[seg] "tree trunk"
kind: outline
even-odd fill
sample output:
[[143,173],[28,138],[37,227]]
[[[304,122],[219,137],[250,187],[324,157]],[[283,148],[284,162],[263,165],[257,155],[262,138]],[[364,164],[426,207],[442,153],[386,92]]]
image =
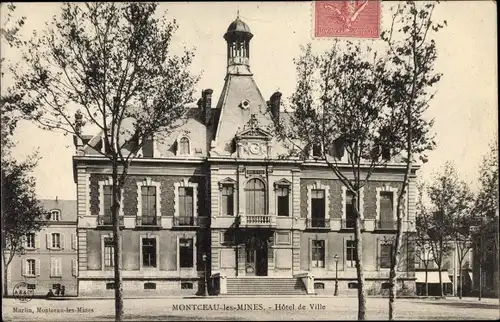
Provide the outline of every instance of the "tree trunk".
[[354,207],[354,211],[356,216],[355,235],[356,253],[355,261],[356,265],[357,276],[358,282],[358,320],[366,320],[366,296],[364,286],[364,270],[362,258],[362,243],[361,226],[362,224],[359,211],[358,202],[357,204],[358,198],[357,198],[359,191],[356,191],[353,196],[352,203]]
[[15,254],[15,253],[12,249],[9,253],[9,257],[8,259],[4,258],[6,257],[5,253],[6,249],[2,250],[3,262],[2,261],[3,267],[3,274],[4,272],[3,281],[3,292],[4,296],[8,296],[8,268]]
[[439,278],[440,292],[440,296],[443,297],[444,297],[443,283],[441,273],[441,266],[439,263],[438,268]]
[[124,314],[123,301],[123,289],[121,265],[122,253],[121,241],[120,224],[121,193],[122,185],[118,177],[118,166],[115,161],[113,164],[113,187],[112,191],[113,197],[112,205],[113,227],[114,257],[114,269],[115,303],[115,321],[123,321]]
[[389,299],[389,320],[394,320],[397,292],[397,268],[399,263],[400,255],[400,246],[402,243],[402,226],[401,209],[402,197],[404,193],[404,189],[403,189],[398,199],[397,204],[397,208],[396,212],[397,218],[397,223],[396,238],[395,243],[391,249],[391,256],[390,275],[389,282],[390,286]]
[[459,259],[459,289],[458,296],[459,294],[459,299],[462,299],[463,293],[462,288],[463,290],[463,271],[462,267],[463,263],[462,262],[464,261]]
[[425,294],[427,298],[429,296],[428,281],[428,268],[429,267],[425,266]]
[[3,265],[3,274],[4,272],[3,281],[3,296],[6,297],[8,296],[8,281],[7,276],[8,270],[8,266],[5,262]]

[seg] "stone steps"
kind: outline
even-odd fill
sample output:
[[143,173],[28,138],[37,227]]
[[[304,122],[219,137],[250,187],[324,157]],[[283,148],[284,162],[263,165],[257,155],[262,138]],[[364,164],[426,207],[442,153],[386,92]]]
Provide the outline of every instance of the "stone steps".
[[227,278],[227,295],[298,295],[307,294],[301,280],[294,278],[270,278],[262,277],[250,278],[244,277],[246,278]]

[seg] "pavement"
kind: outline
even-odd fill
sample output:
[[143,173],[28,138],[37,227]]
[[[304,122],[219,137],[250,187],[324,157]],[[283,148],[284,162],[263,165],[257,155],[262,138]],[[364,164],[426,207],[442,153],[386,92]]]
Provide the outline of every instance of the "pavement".
[[[191,321],[216,320],[220,321],[295,320],[357,320],[357,297],[310,296],[300,297],[226,297],[188,298],[172,297],[166,298],[124,299],[125,321]],[[3,299],[3,321],[114,321],[114,299],[60,300],[33,299],[23,304],[14,298]],[[482,298],[482,302],[475,298],[418,299],[398,299],[396,305],[396,318],[400,320],[470,320],[499,319],[499,300]],[[367,302],[367,318],[371,320],[388,320],[388,300],[384,298],[368,297]]]

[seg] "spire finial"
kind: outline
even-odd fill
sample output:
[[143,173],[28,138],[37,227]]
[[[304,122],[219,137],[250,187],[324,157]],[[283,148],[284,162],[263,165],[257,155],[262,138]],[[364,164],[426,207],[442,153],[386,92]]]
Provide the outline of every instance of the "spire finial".
[[239,9],[237,9],[237,19],[239,19]]

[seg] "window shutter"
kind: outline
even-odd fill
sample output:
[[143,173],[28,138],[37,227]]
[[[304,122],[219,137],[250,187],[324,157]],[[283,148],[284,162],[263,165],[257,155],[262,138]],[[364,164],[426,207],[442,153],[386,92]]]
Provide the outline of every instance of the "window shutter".
[[28,247],[27,246],[27,236],[25,235],[23,235],[21,239],[23,249],[24,248]]
[[35,272],[36,276],[40,276],[40,261],[39,259],[35,259]]
[[50,275],[51,277],[55,276],[54,272],[55,268],[54,258],[50,258]]
[[379,258],[380,256],[380,244],[379,239],[377,236],[376,243],[376,270],[380,270],[380,262],[379,264],[380,260]]
[[72,263],[71,261],[72,267],[72,275],[76,277],[77,275],[77,261],[76,259],[72,259]]
[[309,238],[308,245],[308,260],[309,270],[311,270],[312,264],[312,238]]
[[342,262],[343,270],[345,270],[346,260],[346,246],[345,237],[343,237],[342,246],[343,261]]
[[50,240],[51,238],[50,233],[46,233],[46,247],[47,249],[51,249],[51,240]]
[[72,249],[77,250],[77,235],[76,233],[72,233],[71,236],[72,245]]
[[24,259],[21,262],[21,272],[22,276],[25,276],[26,275],[27,261],[28,260]]
[[35,248],[38,249],[40,248],[40,234],[36,233],[35,236]]
[[64,249],[65,245],[65,234],[61,233],[60,236],[60,245],[61,247],[59,248]]

